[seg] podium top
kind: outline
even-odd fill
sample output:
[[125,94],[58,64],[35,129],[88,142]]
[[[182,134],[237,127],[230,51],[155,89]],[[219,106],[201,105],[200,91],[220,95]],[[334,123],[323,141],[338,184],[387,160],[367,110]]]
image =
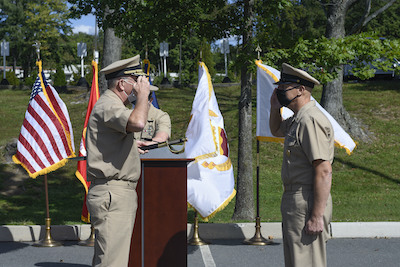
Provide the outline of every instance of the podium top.
[[[184,152],[180,154],[175,154],[171,152],[168,148],[169,147],[163,147],[155,149],[151,150],[150,149],[148,153],[140,155],[140,159],[187,159],[186,155]],[[173,147],[178,150],[182,148],[184,146],[182,145],[174,145]]]

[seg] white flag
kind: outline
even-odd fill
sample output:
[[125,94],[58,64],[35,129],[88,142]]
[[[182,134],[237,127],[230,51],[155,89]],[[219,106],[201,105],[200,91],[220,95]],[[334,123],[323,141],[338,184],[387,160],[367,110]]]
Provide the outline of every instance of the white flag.
[[188,175],[187,192],[188,202],[200,215],[203,219],[207,220],[225,207],[235,196],[233,168],[229,155],[229,148],[226,135],[224,128],[224,122],[216,99],[208,70],[205,64],[201,62],[199,69],[199,81],[192,108],[190,121],[186,133],[187,141],[185,147],[185,154],[187,158],[194,158],[195,160],[188,165]]
[[[273,84],[280,79],[280,72],[272,67],[264,65],[261,60],[256,60],[257,70],[257,131],[256,129],[257,140],[264,141],[279,142],[283,142],[283,138],[273,136],[270,131],[269,125],[270,109],[270,101],[273,91],[276,86]],[[331,123],[334,130],[335,138],[335,145],[345,149],[348,154],[352,152],[356,146],[355,142],[353,140],[327,111],[311,96],[311,100],[316,101],[316,106],[324,113]],[[293,115],[293,112],[284,106],[281,110],[282,118],[286,119]]]

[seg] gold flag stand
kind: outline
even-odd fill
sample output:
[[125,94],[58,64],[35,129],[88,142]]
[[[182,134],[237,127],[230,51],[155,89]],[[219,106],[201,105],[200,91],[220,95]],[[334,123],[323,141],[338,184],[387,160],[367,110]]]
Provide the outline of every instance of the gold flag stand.
[[63,245],[58,241],[54,241],[51,236],[51,220],[49,214],[49,206],[48,195],[48,191],[47,174],[45,174],[44,177],[45,188],[46,206],[46,212],[47,216],[45,219],[45,235],[44,239],[37,242],[33,244],[33,246],[40,247],[52,247],[59,246]]
[[93,247],[95,242],[95,230],[92,224],[91,226],[91,233],[89,238],[85,240],[80,241],[78,244],[78,245],[82,246],[86,246]]
[[250,239],[244,241],[245,244],[252,245],[268,245],[273,244],[273,242],[262,237],[261,230],[261,226],[259,212],[259,140],[257,140],[257,169],[256,173],[257,177],[257,187],[256,191],[257,199],[256,207],[257,211],[256,222],[256,227],[255,225],[256,231],[254,237]]
[[193,234],[192,238],[188,241],[188,244],[191,245],[198,246],[205,245],[209,244],[209,243],[201,239],[199,235],[199,229],[198,218],[198,214],[196,210],[195,209],[195,214],[193,228]]

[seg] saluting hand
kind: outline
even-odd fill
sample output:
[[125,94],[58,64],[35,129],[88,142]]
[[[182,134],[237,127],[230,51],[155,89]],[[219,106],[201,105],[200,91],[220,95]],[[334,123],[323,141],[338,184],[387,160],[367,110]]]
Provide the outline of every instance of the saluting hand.
[[140,98],[145,98],[147,102],[147,100],[150,93],[150,85],[149,80],[145,77],[147,76],[139,76],[136,83],[135,84],[134,88],[136,92],[137,97]]
[[277,90],[279,89],[275,88],[272,95],[270,100],[271,108],[279,109],[283,106],[279,103],[277,96],[276,91]]

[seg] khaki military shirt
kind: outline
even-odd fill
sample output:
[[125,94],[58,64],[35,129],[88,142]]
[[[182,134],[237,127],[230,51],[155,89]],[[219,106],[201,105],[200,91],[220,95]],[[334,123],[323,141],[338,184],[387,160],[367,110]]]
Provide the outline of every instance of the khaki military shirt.
[[329,120],[316,105],[314,101],[310,101],[300,109],[297,114],[283,121],[281,125],[281,129],[285,134],[283,162],[281,172],[282,180],[284,184],[314,184],[314,170],[312,164],[313,160],[328,160],[332,165],[334,156],[334,134],[332,126]]
[[149,109],[147,122],[142,132],[136,132],[135,134],[135,138],[136,140],[147,141],[151,141],[154,136],[159,132],[164,132],[168,133],[169,138],[171,135],[171,125],[170,116],[165,112],[161,110],[156,108],[151,104]]
[[92,111],[88,122],[86,138],[87,162],[87,179],[90,181],[94,179],[111,179],[133,181],[138,181],[140,173],[140,162],[138,150],[134,138],[134,134],[126,131],[127,122],[132,110],[128,109],[114,92],[110,90],[106,90],[96,103]]

